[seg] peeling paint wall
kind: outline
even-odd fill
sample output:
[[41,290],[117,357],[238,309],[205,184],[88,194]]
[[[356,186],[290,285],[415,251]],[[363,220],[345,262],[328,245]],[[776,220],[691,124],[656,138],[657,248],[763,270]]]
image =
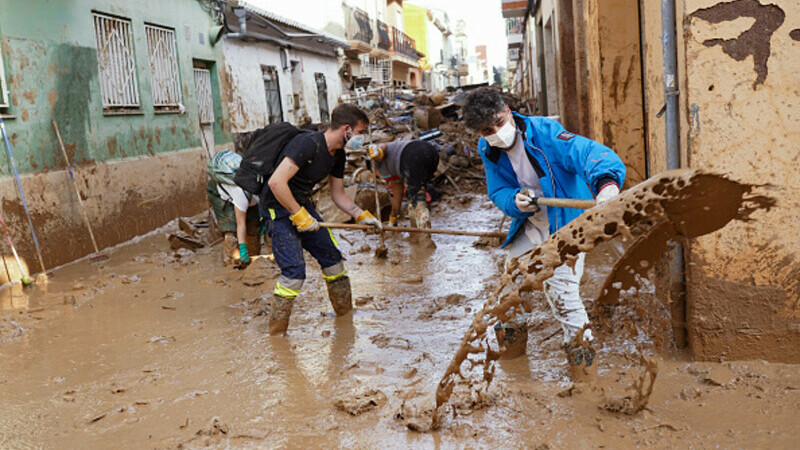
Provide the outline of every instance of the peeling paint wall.
[[[46,252],[45,261],[48,265],[59,264],[81,257],[92,251],[71,187],[66,182],[65,164],[51,121],[57,120],[68,155],[85,183],[83,193],[101,245],[111,245],[161,225],[178,215],[198,212],[204,204],[201,138],[193,72],[193,60],[219,61],[220,50],[210,45],[207,35],[213,20],[196,0],[179,0],[168,2],[145,0],[135,2],[75,0],[56,4],[43,0],[18,1],[0,0],[0,42],[12,105],[0,112],[7,115],[6,123],[39,239]],[[130,20],[140,109],[131,115],[107,115],[102,108],[92,11]],[[174,29],[180,85],[185,114],[154,112],[145,23]],[[19,196],[15,191],[7,157],[0,157],[0,193],[3,199],[3,212],[14,224],[21,207]],[[222,144],[230,142],[225,112],[218,103],[215,107],[215,142]],[[30,235],[27,229],[16,228],[13,237],[28,259]],[[144,199],[149,199],[145,206],[136,206]]]
[[746,182],[773,185],[772,194],[778,198],[778,207],[768,213],[759,213],[753,223],[734,223],[720,231],[692,242],[688,254],[688,326],[692,353],[697,358],[750,359],[754,358],[799,363],[800,359],[800,242],[795,231],[800,220],[800,110],[800,87],[797,76],[800,71],[800,43],[791,34],[800,27],[800,2],[789,0],[715,2],[706,0],[685,0],[683,22],[686,50],[684,63],[687,85],[684,92],[688,103],[689,161],[691,166],[725,174]]
[[603,127],[602,142],[616,151],[627,166],[626,186],[632,186],[646,179],[645,170],[644,130],[639,27],[638,0],[605,0],[598,2],[598,18],[603,100]]
[[[291,97],[296,90],[291,69],[282,70],[279,46],[267,43],[224,38],[223,42],[225,90],[225,100],[230,116],[232,131],[236,133],[255,130],[268,124],[266,97],[262,72],[262,67],[271,66],[277,68],[283,119],[296,124],[302,119],[302,112],[295,110]],[[326,57],[306,52],[294,50],[289,52],[289,59],[298,61],[299,78],[302,83],[303,109],[315,123],[321,121],[314,73],[324,73],[328,90],[327,98],[330,111],[336,105],[341,94],[341,82],[338,72],[338,62],[336,56]]]

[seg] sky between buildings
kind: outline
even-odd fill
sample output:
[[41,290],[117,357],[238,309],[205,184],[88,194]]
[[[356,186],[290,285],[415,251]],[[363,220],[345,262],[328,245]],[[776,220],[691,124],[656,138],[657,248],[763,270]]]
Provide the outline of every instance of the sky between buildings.
[[467,33],[471,51],[474,52],[475,45],[487,44],[488,61],[490,66],[505,66],[507,57],[507,40],[505,34],[505,23],[501,14],[501,0],[405,0],[409,3],[445,11],[450,19],[451,28],[455,28],[455,24],[458,19],[465,19]]
[[[450,27],[454,30],[457,19],[465,20],[470,49],[473,54],[475,46],[483,44],[487,45],[488,60],[490,65],[497,66],[506,66],[507,42],[505,34],[505,23],[501,14],[501,0],[406,0],[407,2],[432,9],[439,9],[445,11],[450,19]],[[320,11],[308,11],[308,5],[302,0],[245,0],[249,3],[261,8],[302,22],[307,25],[322,30],[327,22],[325,11],[334,8],[341,8],[342,0],[325,0],[330,3],[321,3],[315,2],[316,5],[327,5]]]

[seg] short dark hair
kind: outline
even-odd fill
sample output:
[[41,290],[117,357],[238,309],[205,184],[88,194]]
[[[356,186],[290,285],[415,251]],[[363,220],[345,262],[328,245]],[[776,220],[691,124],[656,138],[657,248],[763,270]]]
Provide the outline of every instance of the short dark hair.
[[497,113],[502,112],[506,106],[499,91],[490,87],[482,87],[472,91],[468,96],[464,108],[463,115],[466,127],[479,132],[496,123],[496,119]]
[[349,125],[354,128],[361,122],[368,126],[369,122],[369,119],[366,113],[357,106],[357,105],[349,103],[343,103],[334,108],[331,114],[331,129],[337,129],[345,125]]

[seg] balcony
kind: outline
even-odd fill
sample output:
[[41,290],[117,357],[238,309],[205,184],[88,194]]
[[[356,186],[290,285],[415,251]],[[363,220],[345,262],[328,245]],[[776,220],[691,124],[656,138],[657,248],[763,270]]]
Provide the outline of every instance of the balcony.
[[403,32],[392,26],[392,51],[399,54],[409,57],[415,61],[418,59],[415,40],[413,39]]
[[377,27],[378,33],[378,46],[379,48],[387,51],[391,51],[392,47],[392,40],[391,27],[385,23],[379,20],[376,20]]
[[351,47],[348,51],[357,54],[370,52],[374,34],[372,23],[368,14],[364,11],[358,8],[353,8],[343,4],[345,15],[345,36]]

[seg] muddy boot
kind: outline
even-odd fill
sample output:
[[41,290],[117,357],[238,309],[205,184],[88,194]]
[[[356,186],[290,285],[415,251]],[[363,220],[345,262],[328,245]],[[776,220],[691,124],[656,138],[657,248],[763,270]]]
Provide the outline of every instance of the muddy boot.
[[413,202],[409,202],[407,212],[407,216],[409,220],[410,223],[410,227],[415,228],[417,227],[416,217],[415,206]]
[[236,235],[233,233],[225,233],[224,235],[222,249],[222,262],[224,266],[229,267],[234,266],[234,262],[238,257],[238,241]]
[[337,316],[342,316],[350,312],[353,308],[352,300],[351,287],[349,277],[345,275],[331,282],[327,282],[327,287],[330,301]]
[[269,327],[269,335],[284,335],[288,327],[291,311],[293,306],[294,298],[284,297],[274,294],[273,295],[273,300],[270,308]]
[[591,382],[595,380],[597,375],[596,364],[596,353],[590,342],[583,340],[579,334],[576,339],[564,346],[568,363],[569,375],[574,383],[580,383]]
[[415,210],[416,220],[415,220],[417,228],[424,228],[429,229],[431,228],[430,219],[430,214],[426,204],[423,202],[417,202]]
[[510,321],[505,323],[499,323],[495,325],[494,329],[498,344],[502,352],[501,359],[513,359],[525,354],[527,345],[528,335],[527,325],[524,319],[515,318]]

